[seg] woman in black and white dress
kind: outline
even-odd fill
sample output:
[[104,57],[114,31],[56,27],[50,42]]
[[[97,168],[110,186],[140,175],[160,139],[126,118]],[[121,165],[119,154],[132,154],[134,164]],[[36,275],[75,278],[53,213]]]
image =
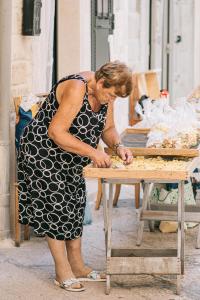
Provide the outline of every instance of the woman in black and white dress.
[[110,147],[116,149],[117,153],[126,163],[130,163],[132,159],[132,153],[120,143],[120,139],[115,127],[113,119],[113,103],[117,96],[126,97],[130,94],[132,87],[132,73],[125,64],[118,62],[111,62],[104,65],[96,72],[84,72],[68,76],[62,79],[54,86],[34,119],[25,128],[20,141],[18,160],[19,206],[20,215],[19,223],[32,225],[36,234],[42,236],[46,236],[50,250],[55,262],[56,279],[54,283],[70,291],[83,291],[84,287],[78,278],[101,279],[102,275],[84,265],[81,253],[81,240],[86,198],[85,181],[82,175],[82,170],[91,160],[98,167],[109,167],[111,163],[109,156],[97,149],[100,138]]

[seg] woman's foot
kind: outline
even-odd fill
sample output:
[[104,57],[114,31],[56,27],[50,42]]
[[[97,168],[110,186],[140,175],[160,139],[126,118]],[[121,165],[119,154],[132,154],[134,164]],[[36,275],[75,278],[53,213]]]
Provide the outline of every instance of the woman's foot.
[[93,269],[90,273],[85,276],[77,278],[81,281],[106,281],[106,275],[105,273],[94,270]]
[[[105,273],[96,271],[91,268],[85,266],[82,268],[77,268],[76,266],[76,271],[73,272],[77,279],[81,279],[81,281],[105,281],[106,277],[106,275]],[[85,279],[87,280],[84,280]]]
[[85,266],[79,246],[78,249],[74,249],[71,247],[72,248],[68,248],[67,254],[68,258],[68,261],[70,265],[72,271],[76,278],[85,277],[92,271],[92,269],[86,266]]
[[[95,280],[97,280],[97,276],[100,281],[105,279],[105,274],[100,274],[99,272],[93,271],[94,270],[90,268],[85,265],[82,257],[81,248],[81,239],[79,238],[80,239],[69,241],[67,241],[66,244],[67,251],[68,261],[71,267],[72,272],[73,272],[76,277],[77,278]],[[102,280],[101,278],[102,276]]]
[[47,242],[54,260],[55,264],[55,271],[56,275],[55,284],[60,287],[65,289],[66,290],[75,291],[79,291],[83,290],[83,285],[75,278],[75,274],[73,272],[71,268],[71,266],[67,258],[66,245],[65,241],[53,239],[47,236],[46,235]]
[[71,279],[67,279],[62,282],[58,282],[57,280],[54,280],[55,285],[56,285],[68,291],[75,292],[80,292],[85,290],[85,289],[82,283],[76,279],[72,278]]
[[81,283],[76,281],[76,276],[72,271],[70,272],[64,274],[66,275],[62,274],[60,277],[57,272],[55,282],[55,284],[60,286],[64,288],[64,284],[65,282],[69,282],[70,284],[70,288],[76,289],[80,289],[84,287],[82,285]]
[[90,268],[86,266],[71,266],[71,267],[76,278],[84,278],[85,276],[85,279],[88,275],[89,274],[92,272],[92,268]]
[[[69,281],[72,280],[71,287],[75,289],[80,289],[82,286],[83,285],[77,282],[76,281],[76,276],[73,272],[69,263],[70,262],[66,262],[66,265],[64,269],[62,265],[56,267],[56,277],[55,281],[61,286],[63,282]],[[74,283],[73,281],[74,279]]]

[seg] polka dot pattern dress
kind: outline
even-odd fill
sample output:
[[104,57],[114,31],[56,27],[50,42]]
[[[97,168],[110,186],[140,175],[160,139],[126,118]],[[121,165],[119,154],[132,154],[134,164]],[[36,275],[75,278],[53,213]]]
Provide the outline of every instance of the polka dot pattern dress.
[[56,97],[56,88],[59,83],[66,80],[75,79],[83,81],[86,86],[86,92],[84,96],[82,107],[71,125],[69,132],[78,139],[96,148],[105,125],[107,110],[107,105],[102,105],[98,112],[93,112],[88,101],[87,82],[79,75],[74,74],[66,77],[59,81],[53,88],[34,119],[25,128],[21,138],[18,156],[18,174],[19,196],[19,222],[23,224],[28,224],[34,227],[34,231],[37,235],[42,236],[47,235],[51,238],[59,240],[73,240],[81,237],[83,224],[85,206],[86,202],[86,192],[85,181],[82,175],[83,167],[87,165],[90,161],[89,157],[81,156],[73,153],[67,152],[55,144],[48,136],[48,127],[59,106]]

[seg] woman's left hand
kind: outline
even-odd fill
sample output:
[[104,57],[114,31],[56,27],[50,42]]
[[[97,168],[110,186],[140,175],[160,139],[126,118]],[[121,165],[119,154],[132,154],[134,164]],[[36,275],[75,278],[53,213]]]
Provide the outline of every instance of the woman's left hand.
[[133,157],[132,153],[130,149],[123,146],[120,146],[118,147],[116,152],[119,157],[123,160],[125,164],[130,164],[132,162],[133,158]]

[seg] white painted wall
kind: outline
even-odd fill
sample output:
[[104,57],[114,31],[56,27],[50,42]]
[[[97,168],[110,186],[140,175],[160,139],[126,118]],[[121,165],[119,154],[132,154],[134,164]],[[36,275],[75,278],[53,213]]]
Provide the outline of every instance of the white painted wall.
[[80,11],[79,9],[80,17],[80,71],[91,70],[91,13],[90,0],[80,0]]
[[[110,37],[111,56],[111,60],[120,60],[128,64],[130,68],[134,71],[143,71],[148,69],[148,57],[149,53],[148,28],[149,20],[148,16],[149,4],[149,0],[139,0],[141,1],[133,0],[124,1],[122,0],[114,1],[115,29],[112,37]],[[128,116],[129,112],[128,105],[129,107],[128,99],[120,99],[120,98],[116,100],[115,107],[115,120],[116,126],[120,134],[125,128],[129,127],[128,126]]]
[[[172,104],[179,97],[187,96],[195,86],[199,85],[200,81],[200,20],[199,15],[200,5],[200,1],[196,0],[175,0],[170,2],[170,44],[163,43],[163,33],[167,35],[167,29],[163,30],[166,25],[165,21],[163,26],[163,16],[167,20],[166,4],[165,0],[153,0],[152,19],[153,23],[152,30],[152,49],[151,58],[152,68],[162,68],[165,74],[166,62],[166,58],[165,56],[168,51],[170,60],[169,61],[170,65],[169,78],[169,82],[170,100]],[[182,39],[180,43],[176,43],[177,35],[180,35]],[[163,88],[166,88],[166,76],[164,73],[164,83]]]
[[[193,87],[194,83],[194,34],[193,36],[194,28],[194,1],[183,0],[172,2],[171,9],[171,15],[173,19],[171,26],[171,42],[170,40],[171,47],[170,72],[170,83],[171,103],[175,102],[178,97],[182,97],[188,95],[191,91]],[[176,43],[177,35],[181,35],[182,39],[180,43]]]
[[91,48],[90,7],[90,0],[59,0],[58,5],[58,79],[59,79],[69,74],[77,73],[84,70],[91,70]]
[[200,1],[198,0],[194,0],[194,87],[197,87],[200,83],[200,18],[199,14],[200,10]]

